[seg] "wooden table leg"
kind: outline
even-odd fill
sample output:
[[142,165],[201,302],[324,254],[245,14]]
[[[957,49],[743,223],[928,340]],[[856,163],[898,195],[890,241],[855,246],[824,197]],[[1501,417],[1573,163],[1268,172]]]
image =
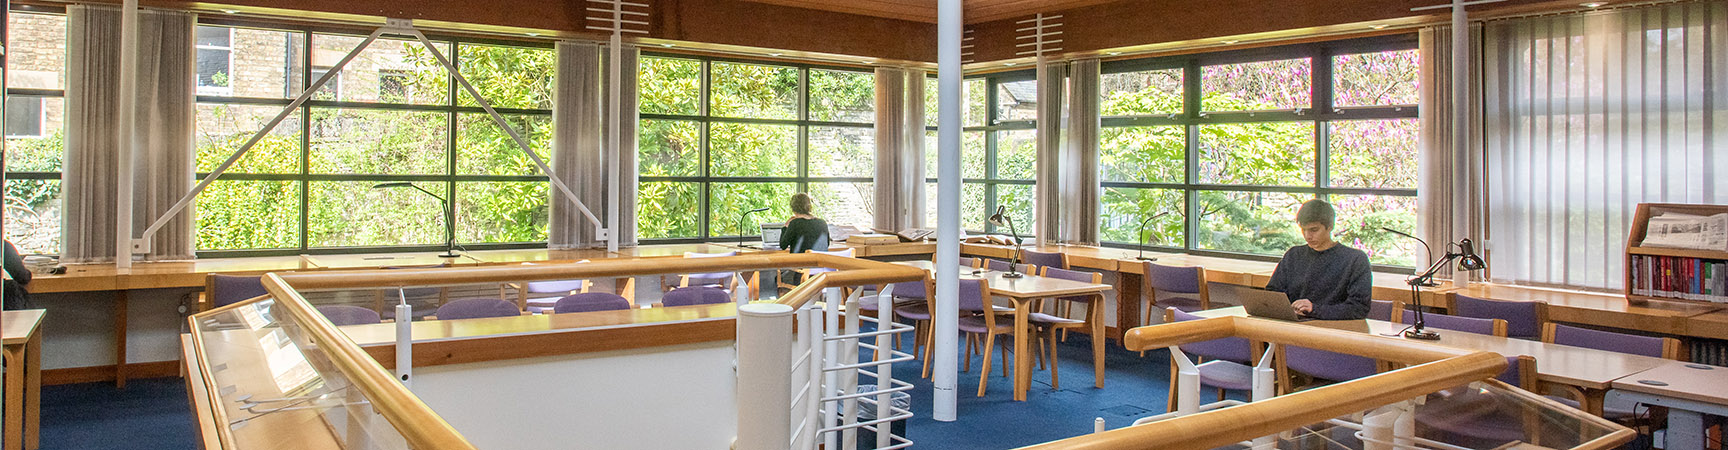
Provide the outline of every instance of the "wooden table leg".
[[114,329],[116,335],[115,364],[116,388],[121,389],[126,388],[127,376],[126,370],[127,364],[127,318],[129,298],[129,290],[118,290],[116,297],[116,305]]
[[[1095,381],[1095,387],[1104,388],[1105,366],[1106,357],[1105,352],[1105,342],[1102,309],[1105,302],[1105,296],[1099,293],[1095,297],[1095,303],[1088,307],[1086,323],[1090,324],[1091,333],[1090,337],[1094,359]],[[1053,353],[1051,357],[1053,365],[1059,361]]]
[[1126,332],[1135,327],[1140,326],[1139,321],[1142,315],[1140,306],[1143,300],[1143,294],[1141,289],[1143,282],[1142,275],[1120,271],[1115,288],[1118,295],[1118,303],[1117,328],[1120,335],[1115,336],[1121,345],[1125,345],[1124,337]]
[[1586,389],[1580,389],[1583,393],[1580,409],[1588,413],[1599,417],[1604,414],[1604,408],[1606,389]]
[[25,345],[24,351],[25,401],[24,445],[27,450],[34,450],[39,448],[40,402],[41,374],[40,357],[41,351],[41,333],[39,329]]
[[23,448],[24,410],[24,402],[23,349],[21,345],[9,345],[4,348],[4,356],[6,367],[4,378],[5,389],[4,410],[4,450],[19,450]]
[[1025,402],[1030,385],[1031,376],[1031,359],[1028,354],[1029,348],[1029,320],[1028,315],[1030,304],[1030,299],[1014,299],[1014,333],[1015,353],[1014,357],[1015,369],[1013,377],[1014,383],[1013,400]]

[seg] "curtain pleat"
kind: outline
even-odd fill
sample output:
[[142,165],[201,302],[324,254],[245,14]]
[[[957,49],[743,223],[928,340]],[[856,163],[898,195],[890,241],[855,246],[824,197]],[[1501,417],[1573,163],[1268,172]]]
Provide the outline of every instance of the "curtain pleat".
[[[636,176],[636,80],[638,49],[632,45],[623,48],[623,88],[620,160],[609,161],[604,151],[608,143],[606,120],[608,104],[607,69],[606,62],[610,52],[605,46],[590,42],[559,42],[556,47],[558,56],[554,105],[554,134],[550,165],[584,205],[604,224],[607,219],[608,177],[615,166],[624,169],[620,177],[620,223],[618,233],[621,245],[633,245],[637,242],[635,230]],[[549,188],[551,221],[549,225],[548,246],[555,249],[603,247],[606,243],[596,235],[594,225],[554,186]]]
[[1728,200],[1728,164],[1720,154],[1728,146],[1720,125],[1728,113],[1724,34],[1728,7],[1718,1],[1662,4],[1588,13],[1488,22],[1485,31],[1485,121],[1488,194],[1486,216],[1491,248],[1489,261],[1492,278],[1504,282],[1600,289],[1623,288],[1623,248],[1635,206],[1640,203],[1722,203]]
[[1100,84],[1100,62],[1096,59],[1085,59],[1070,63],[1069,83],[1067,137],[1061,160],[1061,234],[1056,238],[1062,242],[1096,245],[1099,241],[1099,216],[1101,189],[1099,170]]
[[875,70],[876,98],[875,155],[876,159],[873,226],[879,229],[896,231],[924,227],[924,123],[923,90],[925,73],[920,70],[884,67]]
[[[1060,239],[1059,233],[1062,213],[1062,163],[1064,122],[1063,118],[1064,94],[1066,90],[1067,68],[1066,63],[1048,62],[1039,65],[1037,69],[1037,84],[1036,161],[1035,165],[1036,183],[1033,203],[1035,223],[1031,232],[1039,243],[1054,242]],[[1019,207],[1018,205],[1006,205],[1011,209]]]

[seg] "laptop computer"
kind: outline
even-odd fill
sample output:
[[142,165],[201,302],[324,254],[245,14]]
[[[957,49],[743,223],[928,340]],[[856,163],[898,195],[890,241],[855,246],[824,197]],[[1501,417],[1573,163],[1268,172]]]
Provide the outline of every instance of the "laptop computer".
[[762,248],[766,250],[779,250],[780,239],[785,227],[785,223],[761,223]]
[[1247,313],[1252,316],[1294,322],[1311,320],[1310,318],[1298,316],[1292,307],[1287,295],[1281,292],[1258,289],[1238,289],[1240,298]]

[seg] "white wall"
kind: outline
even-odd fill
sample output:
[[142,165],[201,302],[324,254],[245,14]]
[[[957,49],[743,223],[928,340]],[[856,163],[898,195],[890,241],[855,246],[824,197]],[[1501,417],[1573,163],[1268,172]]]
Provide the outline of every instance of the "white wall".
[[[80,293],[30,294],[32,307],[46,309],[41,330],[43,338],[42,365],[44,369],[55,369],[109,365],[114,364],[114,314],[115,292],[84,292]],[[135,290],[130,293],[128,301],[128,361],[132,363],[167,361],[180,360],[178,336],[186,324],[179,307],[196,296],[197,288]]]
[[412,391],[479,449],[661,449],[727,450],[736,435],[736,403],[733,341],[725,341],[655,348],[416,368]]

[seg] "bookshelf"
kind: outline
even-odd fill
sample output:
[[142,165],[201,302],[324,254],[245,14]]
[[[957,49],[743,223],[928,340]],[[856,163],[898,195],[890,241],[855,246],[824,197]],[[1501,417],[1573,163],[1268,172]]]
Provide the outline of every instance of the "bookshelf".
[[1694,249],[1642,246],[1650,218],[1669,212],[1702,216],[1728,213],[1728,205],[1642,203],[1637,206],[1628,236],[1625,254],[1625,288],[1628,301],[1635,304],[1655,300],[1709,303],[1728,303],[1728,249]]

